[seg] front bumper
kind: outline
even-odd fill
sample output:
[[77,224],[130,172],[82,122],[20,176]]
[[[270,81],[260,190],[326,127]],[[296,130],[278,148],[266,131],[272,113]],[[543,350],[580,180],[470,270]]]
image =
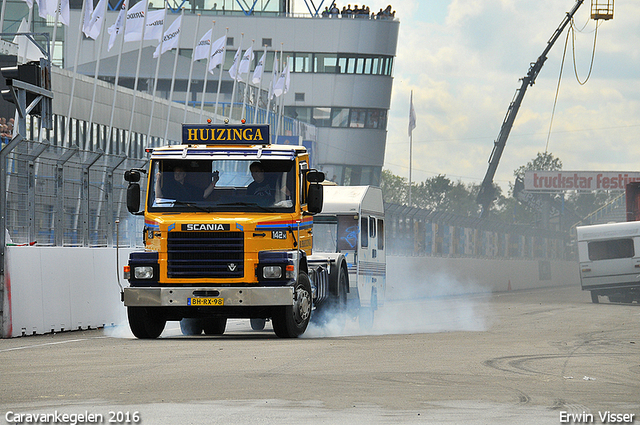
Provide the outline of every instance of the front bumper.
[[293,305],[293,287],[288,286],[284,287],[130,287],[124,288],[124,306],[153,307],[189,307],[188,298],[211,298],[224,298],[224,307],[283,306]]

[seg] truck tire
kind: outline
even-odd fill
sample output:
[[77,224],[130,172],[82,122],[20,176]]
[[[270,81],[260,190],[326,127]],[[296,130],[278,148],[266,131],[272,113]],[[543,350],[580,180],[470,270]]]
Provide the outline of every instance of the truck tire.
[[262,318],[253,318],[249,320],[251,325],[252,330],[263,330],[265,327],[266,319]]
[[598,304],[599,302],[599,295],[597,291],[592,291],[590,292],[591,296],[592,303]]
[[281,307],[275,311],[272,320],[272,324],[274,331],[278,337],[285,338],[295,338],[304,333],[308,325],[312,307],[311,288],[309,277],[306,273],[302,272],[299,276],[294,288],[294,301],[293,305]]
[[339,266],[333,269],[329,277],[330,281],[330,293],[328,299],[323,302],[317,309],[315,313],[314,323],[316,323],[320,326],[325,326],[330,323],[337,330],[342,331],[346,323],[347,309],[347,301],[348,275],[343,266]]
[[188,336],[200,335],[203,330],[203,324],[201,319],[195,318],[183,318],[180,322],[180,328],[183,335]]
[[223,335],[225,331],[227,322],[227,318],[225,317],[222,318],[215,317],[211,318],[202,319],[204,333],[207,335]]
[[130,328],[135,337],[141,339],[154,339],[160,336],[164,329],[166,324],[166,319],[161,313],[153,308],[143,307],[127,307],[127,314]]

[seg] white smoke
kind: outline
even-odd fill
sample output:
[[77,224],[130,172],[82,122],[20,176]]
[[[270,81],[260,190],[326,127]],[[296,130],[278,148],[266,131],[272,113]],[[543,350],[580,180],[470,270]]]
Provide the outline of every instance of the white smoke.
[[454,331],[482,331],[487,329],[491,320],[491,312],[480,307],[479,299],[487,297],[488,291],[473,282],[461,282],[446,273],[439,273],[420,278],[415,277],[401,280],[402,283],[387,287],[385,303],[375,311],[372,329],[361,329],[357,320],[347,318],[345,327],[341,326],[342,321],[335,317],[322,326],[312,322],[303,337],[310,338],[345,336],[398,334],[427,333]]

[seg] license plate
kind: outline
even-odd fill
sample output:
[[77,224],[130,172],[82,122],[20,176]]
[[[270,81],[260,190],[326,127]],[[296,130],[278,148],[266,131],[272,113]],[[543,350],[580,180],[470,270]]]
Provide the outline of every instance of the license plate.
[[190,306],[224,306],[224,298],[201,298],[188,298],[186,303]]
[[286,240],[287,238],[287,233],[286,231],[276,230],[277,231],[272,231],[272,239],[277,239]]

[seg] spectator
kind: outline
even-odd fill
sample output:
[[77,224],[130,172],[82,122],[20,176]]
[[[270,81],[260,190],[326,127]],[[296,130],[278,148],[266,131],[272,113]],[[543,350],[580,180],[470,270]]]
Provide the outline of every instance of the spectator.
[[339,9],[337,7],[334,1],[333,5],[330,10],[331,17],[333,17],[337,18],[340,13]]
[[325,7],[325,8],[322,13],[322,17],[329,17],[330,13],[329,9],[327,8],[329,7]]

